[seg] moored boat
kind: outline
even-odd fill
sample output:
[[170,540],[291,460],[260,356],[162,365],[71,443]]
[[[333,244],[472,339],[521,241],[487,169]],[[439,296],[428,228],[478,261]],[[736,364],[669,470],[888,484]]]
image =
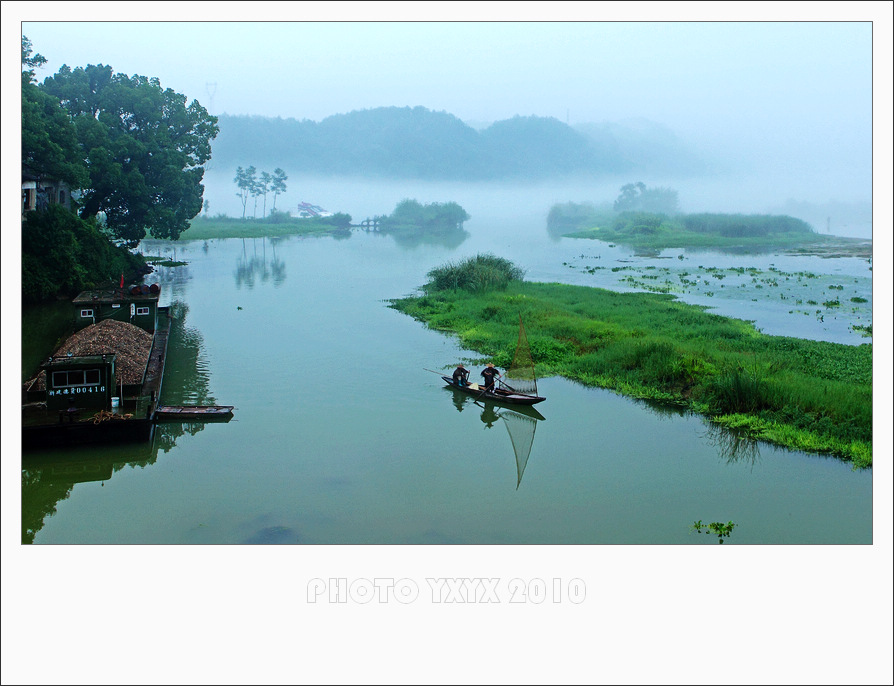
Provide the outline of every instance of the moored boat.
[[219,420],[228,421],[233,415],[234,406],[222,406],[216,405],[210,406],[188,405],[177,406],[159,405],[154,414],[156,421],[186,421],[190,420],[211,421]]

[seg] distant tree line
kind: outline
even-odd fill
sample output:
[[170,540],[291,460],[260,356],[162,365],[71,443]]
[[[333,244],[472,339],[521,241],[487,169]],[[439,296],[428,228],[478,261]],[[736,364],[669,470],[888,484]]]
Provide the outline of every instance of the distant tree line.
[[692,171],[694,158],[669,131],[655,127],[646,132],[615,127],[591,127],[578,130],[552,117],[516,116],[478,131],[451,114],[432,111],[422,107],[385,107],[336,115],[317,121],[249,116],[220,116],[221,131],[213,146],[216,164],[236,164],[248,154],[261,164],[297,168],[304,173],[364,175],[404,178],[481,180],[488,179],[540,179],[558,176],[614,173],[657,166],[674,173]]

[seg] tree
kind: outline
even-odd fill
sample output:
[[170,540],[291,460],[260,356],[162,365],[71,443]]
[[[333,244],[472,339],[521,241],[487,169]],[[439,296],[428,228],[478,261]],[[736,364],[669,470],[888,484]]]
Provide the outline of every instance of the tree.
[[270,188],[273,177],[268,172],[262,171],[258,187],[259,192],[263,195],[263,208],[262,217],[266,217],[266,198]]
[[288,177],[282,168],[276,168],[273,173],[271,189],[273,196],[273,208],[275,211],[276,205],[276,200],[278,195],[287,191],[285,182]]
[[621,189],[621,193],[615,201],[613,207],[616,212],[641,211],[645,212],[674,214],[679,212],[678,191],[668,188],[647,188],[643,182],[625,184]]
[[[64,181],[74,188],[79,188],[88,182],[87,168],[80,155],[76,130],[68,114],[61,106],[58,100],[40,90],[34,82],[34,69],[22,69],[22,126],[21,133],[23,169],[39,177],[48,177]],[[31,42],[23,35],[22,40],[22,67],[41,67],[47,59],[38,54],[32,54]]]
[[260,182],[257,177],[253,175],[252,180],[252,185],[250,191],[251,195],[254,200],[253,207],[253,218],[256,218],[256,214],[258,199],[263,193],[261,180]]
[[234,180],[238,188],[237,197],[239,197],[243,207],[243,214],[242,218],[245,219],[246,207],[248,199],[252,195],[256,182],[256,170],[254,166],[250,166],[244,170],[241,166],[236,169],[236,176]]
[[42,67],[48,60],[38,53],[33,53],[31,41],[27,37],[23,35],[21,41],[22,65],[30,68],[27,70],[23,70],[23,76],[26,76],[28,82],[34,82],[34,68]]
[[42,82],[41,90],[57,99],[73,119],[80,148],[80,158],[86,162],[90,180],[83,188],[81,218],[90,218],[104,212],[107,225],[117,237],[133,245],[150,233],[153,237],[177,239],[202,208],[204,164],[211,158],[211,142],[218,133],[217,119],[195,100],[188,104],[185,96],[170,89],[163,89],[158,79],[114,73],[111,67],[102,64],[73,69],[63,64],[58,73]]

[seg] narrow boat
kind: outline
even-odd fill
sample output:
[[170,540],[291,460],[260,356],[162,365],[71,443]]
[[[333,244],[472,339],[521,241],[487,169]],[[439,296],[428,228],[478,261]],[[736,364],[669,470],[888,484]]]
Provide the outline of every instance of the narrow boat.
[[495,387],[488,390],[476,383],[463,386],[458,385],[451,377],[445,376],[441,377],[450,387],[454,389],[470,395],[476,399],[522,405],[532,405],[544,401],[545,397],[516,392],[503,387]]
[[506,372],[505,380],[500,380],[489,390],[476,383],[462,386],[455,382],[452,377],[441,376],[449,386],[464,393],[467,393],[482,399],[518,405],[532,405],[544,401],[546,397],[538,396],[537,383],[533,360],[521,316],[519,316],[519,331],[516,349],[512,362]]
[[229,420],[233,414],[234,406],[205,406],[191,405],[173,406],[161,405],[157,407],[154,417],[156,421],[164,421],[168,420],[177,421],[193,421],[198,420],[202,421]]

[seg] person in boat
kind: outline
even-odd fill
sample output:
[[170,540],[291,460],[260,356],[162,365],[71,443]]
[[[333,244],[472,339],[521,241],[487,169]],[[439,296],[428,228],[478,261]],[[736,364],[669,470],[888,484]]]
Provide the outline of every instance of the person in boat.
[[482,370],[481,375],[485,380],[484,386],[487,391],[492,391],[494,388],[495,377],[502,377],[502,375],[494,365],[493,363],[488,363],[484,370]]
[[454,371],[452,377],[454,382],[459,386],[468,386],[468,379],[469,371],[465,369],[463,363],[459,363],[457,367]]

